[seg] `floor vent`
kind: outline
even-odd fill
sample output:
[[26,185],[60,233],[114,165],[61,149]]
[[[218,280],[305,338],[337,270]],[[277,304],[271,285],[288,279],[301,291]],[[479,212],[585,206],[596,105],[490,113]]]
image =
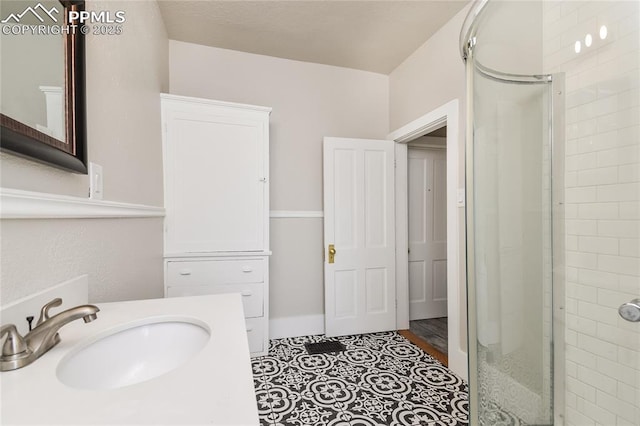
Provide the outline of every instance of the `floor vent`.
[[345,351],[346,347],[342,343],[338,341],[322,341],[324,342],[310,343],[305,343],[305,347],[308,353],[308,354],[318,354],[335,353]]

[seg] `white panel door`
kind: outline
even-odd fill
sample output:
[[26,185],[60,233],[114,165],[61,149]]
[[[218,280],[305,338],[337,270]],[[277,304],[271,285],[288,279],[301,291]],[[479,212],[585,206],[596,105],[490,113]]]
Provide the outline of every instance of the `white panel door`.
[[[324,138],[324,231],[325,253],[325,330],[326,336],[334,336],[392,330],[396,329],[395,289],[394,141],[333,138]],[[330,263],[329,245],[335,245],[334,263]]]
[[444,317],[447,316],[447,245],[446,170],[446,152],[442,150],[410,149],[408,153],[408,191],[409,213],[409,278],[410,320]]

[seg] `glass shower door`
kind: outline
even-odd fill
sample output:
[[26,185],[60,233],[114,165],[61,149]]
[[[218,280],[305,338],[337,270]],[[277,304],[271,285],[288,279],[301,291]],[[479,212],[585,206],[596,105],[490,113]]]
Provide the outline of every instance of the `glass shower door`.
[[472,270],[475,289],[475,353],[478,387],[478,414],[481,424],[489,425],[526,423],[539,425],[552,424],[552,264],[551,192],[550,83],[544,78],[527,81],[510,80],[508,76],[498,76],[476,66],[473,71],[473,125],[472,212],[473,234]]

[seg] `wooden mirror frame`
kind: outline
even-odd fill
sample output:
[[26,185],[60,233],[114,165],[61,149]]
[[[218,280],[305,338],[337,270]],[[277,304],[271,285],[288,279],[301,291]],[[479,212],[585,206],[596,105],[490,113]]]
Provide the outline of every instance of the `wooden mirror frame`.
[[72,23],[68,21],[69,11],[85,11],[85,1],[67,0],[59,0],[63,7],[64,21],[65,26],[71,24],[77,25],[74,31],[64,35],[65,55],[65,85],[64,89],[65,107],[65,142],[58,140],[23,123],[0,113],[0,123],[1,127],[0,148],[17,155],[73,172],[87,174],[87,153],[86,108],[85,85],[86,80],[85,59],[85,37],[83,33],[81,24]]

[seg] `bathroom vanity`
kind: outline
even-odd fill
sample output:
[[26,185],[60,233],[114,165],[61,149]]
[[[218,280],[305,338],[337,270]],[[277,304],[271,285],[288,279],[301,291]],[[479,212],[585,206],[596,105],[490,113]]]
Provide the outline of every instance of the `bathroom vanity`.
[[[33,363],[21,369],[0,373],[1,405],[0,423],[4,425],[23,424],[53,424],[66,425],[107,424],[111,425],[160,424],[258,425],[258,418],[245,324],[240,293],[95,304],[100,308],[97,320],[87,324],[77,320],[60,329],[61,342]],[[122,368],[123,363],[135,363],[136,368]],[[152,339],[148,342],[136,346],[136,340]],[[155,352],[144,352],[141,348],[155,347]],[[138,375],[137,367],[147,375]]]

